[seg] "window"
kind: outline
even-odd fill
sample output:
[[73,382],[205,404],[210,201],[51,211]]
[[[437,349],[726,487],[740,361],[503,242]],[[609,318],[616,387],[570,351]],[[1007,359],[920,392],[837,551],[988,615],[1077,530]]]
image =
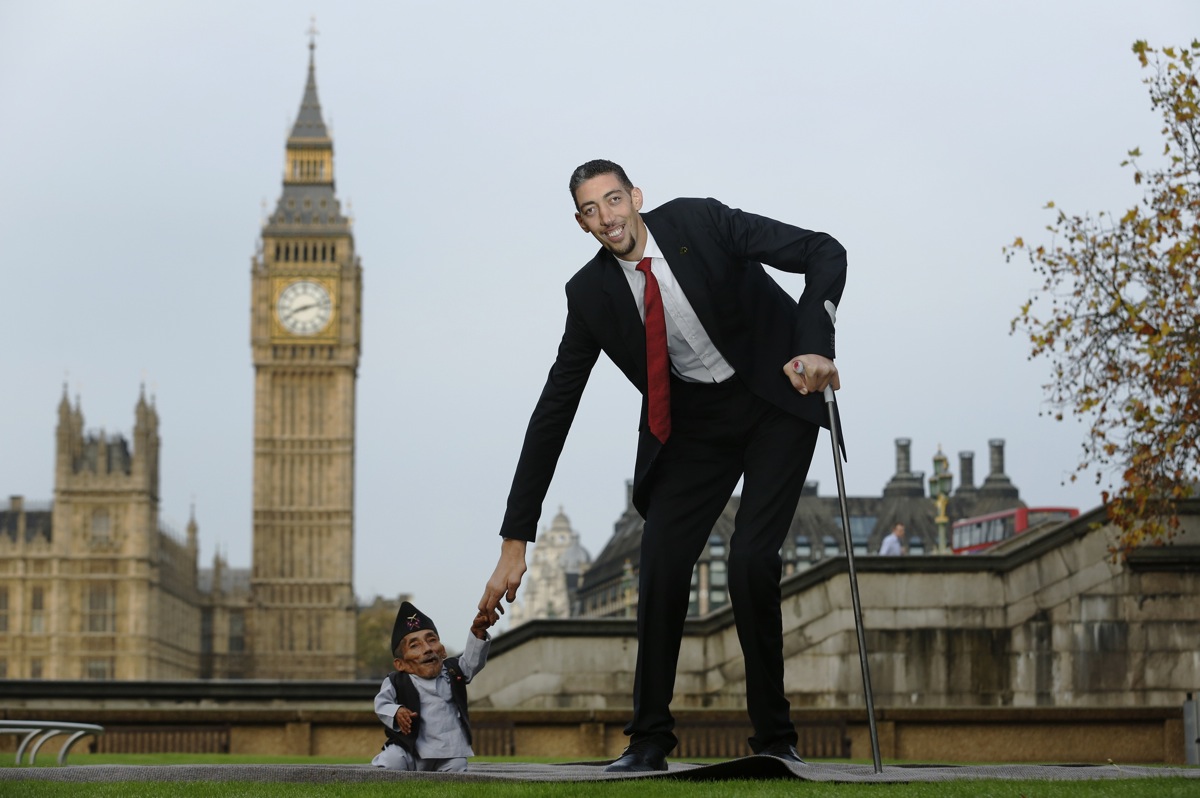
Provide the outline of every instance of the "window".
[[209,608],[203,608],[201,612],[201,654],[211,654],[213,650],[213,611]]
[[244,613],[239,611],[230,612],[229,621],[229,653],[239,653],[245,650],[244,638],[245,632],[245,626]]
[[112,584],[94,584],[87,587],[84,624],[84,631],[92,633],[110,633],[115,632],[115,611],[114,590]]
[[44,588],[40,586],[36,586],[31,589],[30,612],[30,623],[29,632],[33,635],[40,635],[45,634],[44,593]]
[[0,634],[8,632],[8,587],[0,587]]
[[[855,552],[865,554],[869,538],[877,523],[877,516],[855,515],[849,517],[851,537]],[[840,515],[836,515],[833,519],[840,533],[839,540],[844,540],[844,526]]]
[[709,588],[708,604],[710,612],[728,603],[727,592],[727,563],[723,560],[713,560],[709,565]]
[[84,678],[90,680],[108,680],[112,678],[112,660],[107,658],[101,658],[99,659],[89,659],[84,662]]
[[39,679],[43,678],[43,660],[40,658],[31,658],[30,663],[30,679]]
[[91,533],[93,541],[109,541],[111,525],[108,509],[96,509],[92,514]]
[[724,589],[727,584],[727,563],[723,560],[718,560],[710,563],[710,574],[709,583],[711,587]]

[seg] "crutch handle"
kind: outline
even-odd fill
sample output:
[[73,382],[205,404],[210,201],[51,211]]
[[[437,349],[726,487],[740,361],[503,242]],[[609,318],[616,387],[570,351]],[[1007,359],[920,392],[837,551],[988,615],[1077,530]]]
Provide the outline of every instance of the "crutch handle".
[[[831,404],[835,403],[835,395],[833,386],[830,384],[825,387],[823,393],[826,404]],[[802,363],[798,360],[792,361],[792,370],[798,375],[805,375],[805,370]]]

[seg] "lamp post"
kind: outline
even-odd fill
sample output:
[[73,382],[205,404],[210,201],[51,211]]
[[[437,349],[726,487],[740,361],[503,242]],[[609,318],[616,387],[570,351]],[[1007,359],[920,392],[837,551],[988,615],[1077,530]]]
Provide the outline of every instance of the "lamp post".
[[934,472],[929,478],[930,497],[936,502],[937,514],[934,520],[937,526],[938,538],[937,553],[942,554],[949,553],[946,538],[946,530],[949,520],[946,514],[946,510],[952,485],[953,476],[949,471],[949,462],[940,445],[933,459]]

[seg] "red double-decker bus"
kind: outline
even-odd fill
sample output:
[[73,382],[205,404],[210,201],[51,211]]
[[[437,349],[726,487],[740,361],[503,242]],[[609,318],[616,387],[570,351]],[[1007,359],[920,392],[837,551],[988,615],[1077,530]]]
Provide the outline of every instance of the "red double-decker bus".
[[960,520],[953,523],[951,547],[954,554],[973,554],[982,552],[1031,528],[1046,523],[1059,523],[1078,517],[1078,508],[1052,507],[1033,508],[1016,508]]

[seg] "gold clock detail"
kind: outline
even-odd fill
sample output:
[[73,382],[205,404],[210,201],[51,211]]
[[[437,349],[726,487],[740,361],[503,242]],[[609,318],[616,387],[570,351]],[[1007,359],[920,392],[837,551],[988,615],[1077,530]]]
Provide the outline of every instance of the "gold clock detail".
[[288,332],[298,335],[314,335],[323,330],[328,324],[332,315],[332,302],[328,289],[319,283],[307,280],[290,283],[280,292],[276,309],[279,322]]

